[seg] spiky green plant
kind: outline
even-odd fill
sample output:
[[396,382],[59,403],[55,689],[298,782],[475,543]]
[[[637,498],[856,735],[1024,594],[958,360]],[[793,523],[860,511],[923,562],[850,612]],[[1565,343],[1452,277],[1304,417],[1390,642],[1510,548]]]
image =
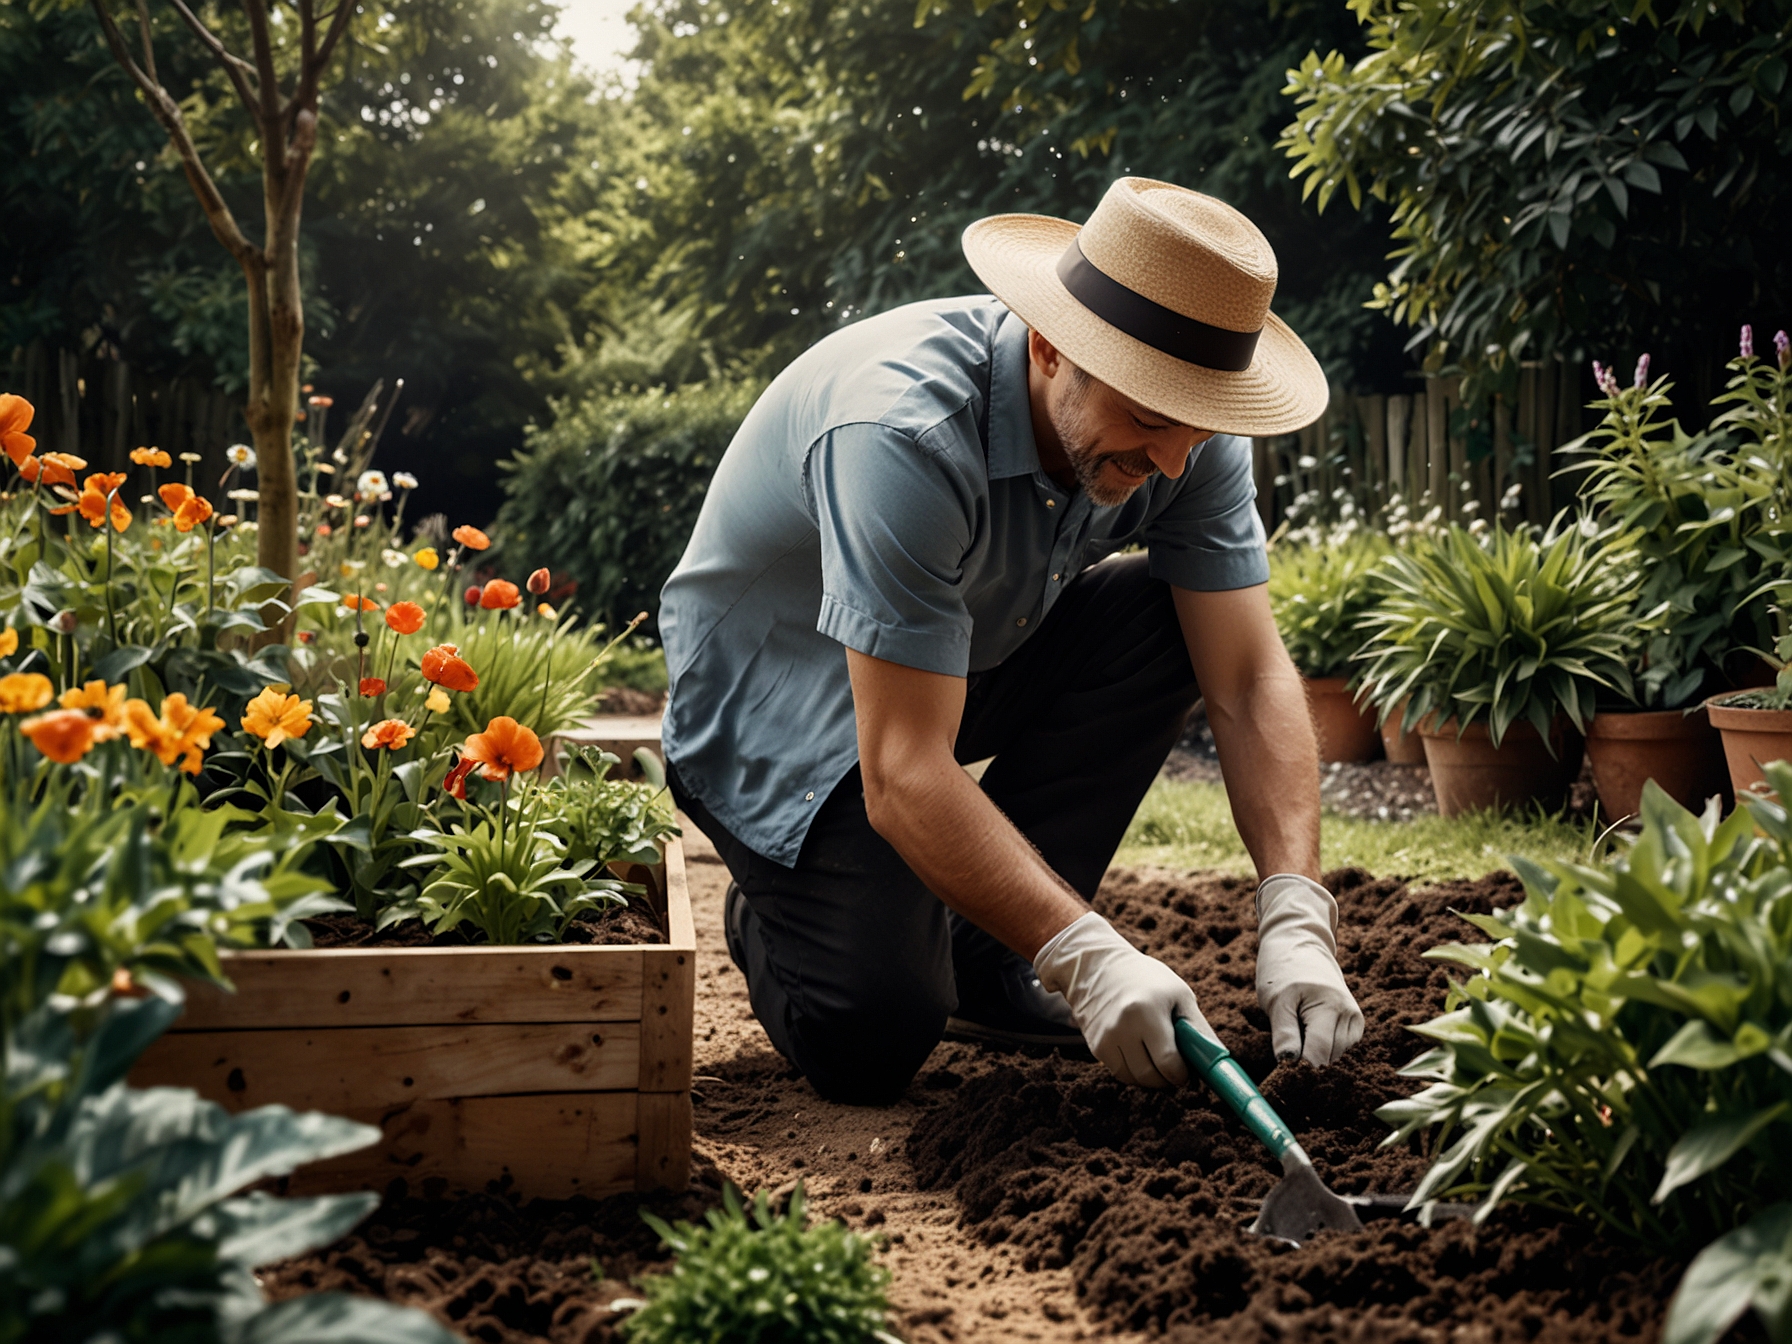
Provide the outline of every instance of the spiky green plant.
[[1549,742],[1554,717],[1563,713],[1583,731],[1601,689],[1630,696],[1630,646],[1637,634],[1634,606],[1639,576],[1631,537],[1561,516],[1540,540],[1525,530],[1495,525],[1480,536],[1456,524],[1433,537],[1420,537],[1382,563],[1385,596],[1364,621],[1372,636],[1357,657],[1367,664],[1362,683],[1382,722],[1404,701],[1403,728],[1410,732],[1424,721],[1456,721],[1460,730],[1485,717],[1495,747],[1515,721],[1529,721]]

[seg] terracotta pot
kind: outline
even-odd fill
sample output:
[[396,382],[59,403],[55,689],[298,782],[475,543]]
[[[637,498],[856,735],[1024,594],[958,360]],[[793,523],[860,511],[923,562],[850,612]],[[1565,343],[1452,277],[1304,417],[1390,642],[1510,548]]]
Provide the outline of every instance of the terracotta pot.
[[1395,707],[1379,730],[1386,757],[1390,763],[1404,765],[1426,765],[1426,756],[1422,739],[1417,732],[1408,733],[1400,730],[1407,701],[1403,701]]
[[1609,822],[1639,815],[1643,784],[1651,778],[1678,803],[1697,813],[1711,796],[1727,794],[1727,778],[1720,740],[1704,707],[1689,715],[1677,710],[1643,712],[1599,712],[1589,725],[1586,746],[1604,819]]
[[1721,733],[1723,748],[1733,789],[1738,794],[1765,784],[1762,765],[1771,761],[1792,759],[1792,710],[1755,709],[1724,705],[1713,699],[1706,704],[1712,725]]
[[1380,742],[1372,710],[1366,713],[1356,704],[1344,678],[1309,678],[1304,679],[1310,710],[1319,741],[1320,758],[1323,763],[1369,761],[1376,755]]
[[1459,739],[1454,718],[1437,727],[1429,721],[1421,725],[1418,735],[1422,738],[1440,813],[1446,817],[1493,807],[1523,807],[1536,802],[1552,813],[1565,807],[1569,790],[1579,775],[1584,755],[1584,739],[1562,716],[1552,726],[1553,756],[1539,733],[1527,720],[1510,725],[1497,749],[1492,745],[1485,719],[1471,724]]

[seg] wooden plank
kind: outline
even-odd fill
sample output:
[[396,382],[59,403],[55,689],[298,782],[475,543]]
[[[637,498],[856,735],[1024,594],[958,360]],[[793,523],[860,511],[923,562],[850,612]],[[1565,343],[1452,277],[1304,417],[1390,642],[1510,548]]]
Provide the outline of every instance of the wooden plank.
[[1366,476],[1359,484],[1362,489],[1385,499],[1390,483],[1390,466],[1387,435],[1387,397],[1382,394],[1372,394],[1356,400],[1357,410],[1365,431],[1367,468]]
[[223,953],[224,970],[237,986],[234,994],[197,984],[189,987],[186,1009],[175,1030],[462,1024],[485,1022],[595,1022],[636,1020],[640,1017],[642,968],[639,946],[474,946],[470,947],[244,951]]
[[638,1142],[636,1189],[642,1191],[661,1189],[682,1190],[689,1184],[692,1142],[693,1114],[690,1093],[686,1091],[673,1093],[640,1092],[638,1102]]
[[691,1087],[695,968],[695,948],[651,947],[643,950],[644,976],[642,1003],[639,1089],[644,1092],[685,1092]]
[[634,1190],[638,1179],[638,1107],[636,1093],[622,1092],[473,1098],[419,1103],[389,1113],[361,1112],[349,1116],[380,1127],[384,1137],[379,1145],[301,1169],[287,1183],[293,1193],[385,1188],[401,1177],[414,1192],[430,1181],[443,1181],[448,1189],[482,1191],[488,1182],[508,1176],[516,1193],[525,1198],[599,1197]]
[[640,1024],[630,1023],[512,1024],[168,1033],[153,1044],[130,1073],[133,1086],[187,1086],[234,1112],[273,1103],[336,1114],[404,1106],[418,1101],[528,1093],[635,1089],[639,1075]]
[[558,769],[558,756],[561,749],[571,745],[589,746],[610,752],[619,758],[620,764],[612,768],[611,777],[640,781],[645,776],[633,758],[636,749],[646,749],[664,765],[660,716],[594,715],[550,740],[547,759],[554,763],[554,774]]
[[1433,503],[1443,505],[1446,522],[1454,515],[1453,501],[1448,498],[1449,448],[1447,428],[1447,400],[1442,379],[1431,377],[1426,380],[1426,434],[1428,454],[1428,488]]
[[1404,395],[1392,395],[1387,398],[1388,481],[1390,494],[1406,495],[1409,481],[1408,466],[1410,429],[1411,397]]

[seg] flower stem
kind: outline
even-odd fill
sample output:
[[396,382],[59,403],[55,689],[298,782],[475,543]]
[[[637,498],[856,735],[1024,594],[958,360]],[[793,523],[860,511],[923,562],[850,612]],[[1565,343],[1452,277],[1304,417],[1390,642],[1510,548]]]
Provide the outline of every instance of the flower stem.
[[112,587],[114,564],[114,537],[117,529],[112,525],[111,511],[115,504],[118,487],[114,487],[106,496],[103,525],[106,534],[107,570],[105,587],[108,628],[114,647],[119,643]]

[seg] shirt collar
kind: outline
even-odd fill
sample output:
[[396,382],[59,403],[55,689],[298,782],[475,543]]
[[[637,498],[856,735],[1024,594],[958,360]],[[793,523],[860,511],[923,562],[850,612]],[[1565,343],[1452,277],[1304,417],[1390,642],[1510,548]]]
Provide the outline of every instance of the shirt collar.
[[994,338],[990,385],[988,475],[993,480],[1039,473],[1040,463],[1032,426],[1029,391],[1028,325],[1011,311],[1003,319]]

